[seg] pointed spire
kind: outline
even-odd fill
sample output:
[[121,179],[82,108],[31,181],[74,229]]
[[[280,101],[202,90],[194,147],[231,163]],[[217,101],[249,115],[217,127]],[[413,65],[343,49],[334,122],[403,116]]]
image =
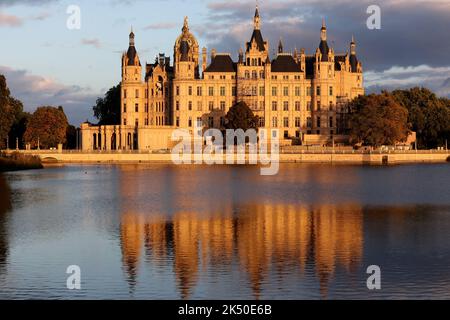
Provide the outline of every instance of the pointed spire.
[[259,30],[260,28],[260,17],[258,4],[257,3],[256,7],[254,19],[254,28],[255,30]]
[[135,35],[133,31],[133,27],[131,25],[131,30],[129,36],[129,44],[130,46],[134,46],[135,44]]
[[185,33],[189,31],[189,25],[188,16],[185,16],[184,19],[183,27],[182,29],[183,33]]
[[282,53],[284,52],[283,47],[282,37],[280,37],[278,48],[278,53]]
[[321,32],[321,39],[322,41],[326,41],[327,39],[327,30],[325,22],[325,20],[323,17]]
[[354,36],[352,34],[352,40],[350,46],[350,51],[351,55],[356,55],[356,44]]

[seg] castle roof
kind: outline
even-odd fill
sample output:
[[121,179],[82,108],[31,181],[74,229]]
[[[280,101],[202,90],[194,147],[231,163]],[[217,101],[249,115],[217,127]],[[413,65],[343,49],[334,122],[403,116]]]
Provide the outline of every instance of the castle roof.
[[264,41],[262,35],[261,31],[258,29],[254,29],[250,42],[248,42],[247,49],[247,51],[249,51],[254,40],[255,42],[256,40],[257,47],[259,51],[264,51],[265,49]]
[[273,72],[301,72],[299,65],[295,62],[294,58],[289,54],[279,54],[275,60],[274,59],[272,63],[271,70]]
[[236,69],[236,65],[229,54],[216,54],[216,55],[212,61],[205,71],[206,72],[236,72],[237,68]]

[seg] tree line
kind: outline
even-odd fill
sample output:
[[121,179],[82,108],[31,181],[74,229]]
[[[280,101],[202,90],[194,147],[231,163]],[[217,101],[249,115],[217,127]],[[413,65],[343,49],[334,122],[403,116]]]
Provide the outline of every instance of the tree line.
[[6,147],[15,148],[17,140],[19,148],[23,149],[26,144],[30,144],[31,148],[38,148],[38,143],[41,148],[46,149],[56,147],[61,143],[65,148],[70,149],[76,148],[76,128],[70,125],[62,107],[43,106],[36,109],[34,113],[25,112],[21,101],[12,97],[4,75],[0,75],[0,148],[2,149]]
[[390,92],[385,91],[380,94],[373,94],[356,98],[348,105],[349,119],[348,127],[351,143],[377,147],[385,145],[393,145],[405,141],[411,131],[416,132],[417,136],[417,148],[422,149],[433,149],[439,147],[445,147],[450,140],[450,99],[439,97],[428,89],[415,87],[407,90],[397,90]]

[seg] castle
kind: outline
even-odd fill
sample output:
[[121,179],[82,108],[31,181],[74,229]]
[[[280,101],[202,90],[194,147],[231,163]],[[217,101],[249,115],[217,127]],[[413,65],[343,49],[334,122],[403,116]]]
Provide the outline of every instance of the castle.
[[146,151],[170,148],[172,130],[179,128],[187,129],[192,133],[195,126],[205,128],[223,128],[227,112],[237,102],[244,101],[259,118],[261,128],[278,129],[282,140],[287,144],[297,141],[303,144],[327,144],[345,140],[346,104],[355,97],[364,94],[362,66],[356,55],[356,44],[353,38],[350,44],[350,53],[336,54],[327,41],[327,29],[324,21],[320,33],[320,43],[314,55],[306,55],[304,50],[286,53],[280,40],[276,56],[271,60],[269,52],[269,42],[264,39],[261,30],[261,18],[257,7],[253,22],[253,32],[249,42],[239,52],[237,63],[233,60],[230,54],[218,53],[213,48],[209,56],[206,48],[200,49],[198,41],[189,28],[188,17],[185,18],[181,35],[176,39],[172,66],[170,58],[161,53],[153,64],[146,64],[144,82],[141,62],[135,44],[135,33],[130,33],[128,51],[122,55],[121,108],[121,124],[106,126],[97,126],[86,123],[81,125],[81,146],[83,150],[135,150]]

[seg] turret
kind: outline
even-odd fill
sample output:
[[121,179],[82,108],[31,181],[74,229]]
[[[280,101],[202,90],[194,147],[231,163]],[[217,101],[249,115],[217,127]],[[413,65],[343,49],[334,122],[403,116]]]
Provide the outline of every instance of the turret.
[[260,20],[259,9],[257,5],[256,7],[254,19],[254,29],[256,30],[260,30]]
[[327,41],[327,29],[325,23],[325,19],[323,19],[322,24],[321,33],[321,37],[320,35],[321,41],[319,47],[320,52],[322,56],[321,62],[326,62],[328,61],[329,47]]
[[278,53],[280,54],[284,52],[283,49],[283,47],[282,38],[280,37],[278,48]]
[[352,40],[350,44],[350,55],[349,60],[350,64],[351,72],[354,73],[358,72],[358,60],[356,54],[356,43],[353,36],[352,35]]

